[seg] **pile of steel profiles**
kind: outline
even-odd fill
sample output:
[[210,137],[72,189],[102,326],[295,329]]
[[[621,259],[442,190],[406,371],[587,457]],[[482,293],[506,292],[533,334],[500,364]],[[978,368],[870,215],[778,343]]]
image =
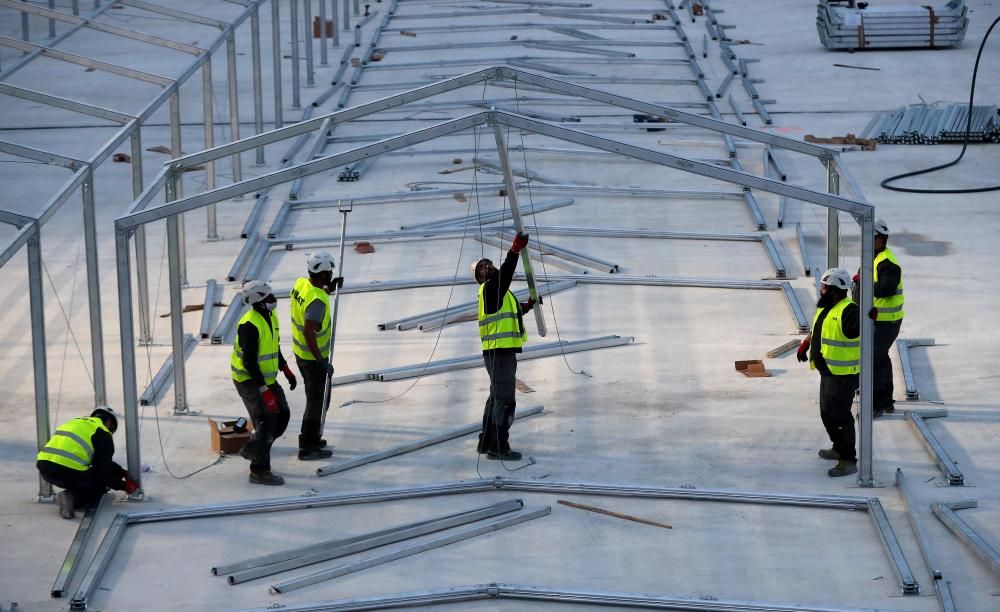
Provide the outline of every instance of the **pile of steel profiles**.
[[972,143],[1000,143],[1000,109],[996,106],[985,105],[972,107],[971,125],[969,119],[969,106],[964,104],[925,105],[920,104],[878,113],[872,118],[862,133],[861,138],[870,138],[886,144],[932,144],[961,143],[967,139]]
[[845,6],[831,5],[824,1],[818,2],[816,24],[821,42],[825,47],[834,49],[895,48],[928,47],[933,48],[958,47],[962,42],[968,27],[967,8],[963,0],[950,0],[947,4],[937,7],[927,5],[872,7],[858,9]]

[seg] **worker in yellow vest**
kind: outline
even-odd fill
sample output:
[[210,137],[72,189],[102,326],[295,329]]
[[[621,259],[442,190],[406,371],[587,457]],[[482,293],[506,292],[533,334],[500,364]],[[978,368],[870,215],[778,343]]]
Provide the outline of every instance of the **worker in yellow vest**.
[[528,234],[518,233],[499,270],[494,265],[492,261],[484,258],[473,263],[472,270],[478,285],[478,321],[484,361],[490,380],[490,392],[484,408],[483,422],[477,450],[492,460],[518,461],[522,454],[511,449],[509,442],[509,431],[514,419],[515,409],[516,355],[527,340],[523,314],[531,310],[534,304],[532,299],[520,304],[509,290],[520,252],[528,244]]
[[322,438],[323,406],[327,380],[333,369],[329,357],[332,329],[329,293],[343,284],[343,277],[333,277],[335,261],[333,256],[325,252],[319,252],[307,257],[308,278],[299,277],[290,293],[293,348],[297,365],[303,379],[306,402],[299,440],[298,458],[304,461],[319,460],[331,457],[333,453]]
[[848,295],[851,285],[851,275],[844,268],[831,268],[821,276],[821,291],[811,333],[799,346],[797,357],[800,362],[810,361],[810,369],[818,370],[821,378],[820,391],[820,410],[821,418],[832,444],[832,448],[818,450],[819,457],[839,462],[827,472],[831,478],[857,473],[856,436],[852,407],[859,380],[861,352],[860,343],[860,311],[858,306]]
[[122,490],[130,494],[138,490],[138,484],[128,478],[126,470],[112,460],[114,453],[113,434],[118,428],[117,418],[112,409],[107,407],[98,407],[87,417],[75,418],[60,426],[37,456],[36,466],[43,478],[52,485],[65,489],[57,494],[59,513],[65,520],[74,518],[76,509],[95,506],[109,489]]
[[[879,219],[874,222],[874,293],[873,310],[868,314],[874,321],[873,400],[874,418],[879,418],[885,414],[895,412],[893,394],[894,390],[892,364],[889,353],[899,334],[904,315],[904,298],[901,266],[893,252],[887,245],[889,234],[889,228],[884,220]],[[855,274],[855,302],[860,302],[860,297],[857,293],[860,276]]]
[[253,484],[284,485],[283,477],[271,473],[270,451],[274,441],[284,433],[290,417],[290,413],[283,389],[276,381],[279,369],[285,376],[291,390],[295,389],[297,381],[281,354],[278,318],[275,312],[277,301],[270,287],[265,281],[250,280],[242,288],[242,301],[251,308],[239,321],[236,338],[231,356],[231,375],[235,386],[254,425],[253,437],[239,453],[250,462],[249,482]]

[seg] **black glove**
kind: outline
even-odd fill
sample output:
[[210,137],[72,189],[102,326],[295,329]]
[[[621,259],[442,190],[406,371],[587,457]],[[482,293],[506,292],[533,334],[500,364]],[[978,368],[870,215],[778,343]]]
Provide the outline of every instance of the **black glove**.
[[806,337],[800,344],[797,353],[797,358],[799,362],[807,362],[809,358],[808,359],[808,354],[810,339]]
[[344,279],[342,276],[338,276],[331,279],[331,281],[327,284],[326,289],[328,293],[332,292],[336,289],[343,287]]

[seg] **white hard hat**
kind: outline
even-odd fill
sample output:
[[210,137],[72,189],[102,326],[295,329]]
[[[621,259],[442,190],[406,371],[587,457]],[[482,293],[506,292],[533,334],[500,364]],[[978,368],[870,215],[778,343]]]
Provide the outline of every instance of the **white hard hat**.
[[883,219],[878,219],[873,223],[874,234],[888,236],[889,234],[889,229],[886,223]]
[[245,283],[242,288],[242,299],[245,305],[253,305],[263,301],[273,293],[269,284],[264,281],[256,280],[250,280]]
[[827,285],[844,290],[850,289],[852,282],[852,278],[849,272],[843,268],[830,268],[821,276],[821,283]]
[[335,260],[333,256],[326,252],[318,252],[309,256],[307,260],[307,268],[310,274],[319,274],[326,271],[332,271],[335,267]]
[[118,421],[117,416],[114,411],[110,406],[99,406],[91,412],[91,417],[97,417],[103,419],[110,419],[111,423],[109,427],[110,431],[113,433],[118,429]]

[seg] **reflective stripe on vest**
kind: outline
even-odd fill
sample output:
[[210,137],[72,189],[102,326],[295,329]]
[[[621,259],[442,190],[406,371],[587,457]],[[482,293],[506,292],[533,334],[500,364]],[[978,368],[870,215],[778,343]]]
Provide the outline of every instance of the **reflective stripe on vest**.
[[[874,298],[873,305],[877,310],[877,316],[876,321],[893,321],[900,320],[904,318],[903,306],[904,302],[902,278],[902,274],[895,295],[885,298]],[[877,286],[878,280],[878,267],[881,262],[887,260],[899,267],[902,273],[901,267],[890,248],[886,247],[874,258],[874,281]]]
[[509,290],[505,295],[500,308],[496,313],[487,315],[485,311],[484,290],[486,286],[484,282],[479,288],[478,299],[478,310],[479,330],[482,343],[482,349],[486,351],[504,348],[509,349],[518,349],[527,341],[527,335],[523,324],[520,304]]
[[310,304],[316,300],[321,300],[325,307],[323,319],[320,324],[316,337],[317,344],[324,359],[328,357],[330,337],[331,333],[329,296],[323,288],[313,286],[308,278],[298,278],[290,294],[291,304],[292,338],[293,352],[296,356],[304,360],[315,360],[306,340],[304,332],[305,326],[305,313]]
[[98,417],[79,417],[71,420],[58,428],[46,445],[37,455],[37,460],[43,460],[79,471],[84,471],[91,466],[94,453],[91,437],[99,429],[110,432]]
[[[270,326],[261,314],[255,309],[251,308],[240,320],[238,325],[249,322],[256,327],[258,334],[258,353],[257,362],[265,381],[269,385],[275,382],[278,370],[279,342],[280,338],[278,320],[275,312],[269,312]],[[244,349],[239,345],[239,336],[237,335],[231,358],[231,370],[233,381],[242,382],[252,379],[243,362]]]
[[[823,310],[817,310],[813,323],[813,334],[820,333],[821,353],[832,375],[847,375],[859,373],[861,352],[860,338],[850,339],[843,333],[842,318],[845,308],[853,303],[849,297],[845,298],[829,309],[821,330],[816,330],[816,324]],[[810,358],[810,368],[815,369],[815,363]]]

